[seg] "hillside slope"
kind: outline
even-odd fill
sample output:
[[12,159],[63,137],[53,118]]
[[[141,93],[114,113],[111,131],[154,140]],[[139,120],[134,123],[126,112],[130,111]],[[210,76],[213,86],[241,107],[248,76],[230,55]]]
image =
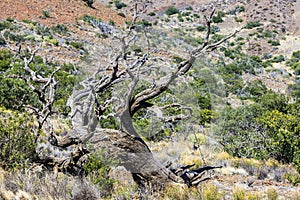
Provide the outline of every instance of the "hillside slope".
[[[260,0],[255,1],[245,0],[215,0],[211,1],[201,0],[169,0],[165,1],[153,0],[144,16],[146,20],[139,22],[141,26],[152,27],[148,29],[149,40],[158,50],[152,55],[158,70],[163,69],[166,74],[170,69],[165,65],[173,66],[177,64],[187,55],[190,50],[204,41],[201,37],[205,35],[205,22],[202,11],[209,12],[210,5],[214,3],[217,7],[216,14],[222,15],[223,22],[213,24],[216,31],[211,36],[212,40],[218,40],[235,29],[246,25],[250,22],[262,22],[252,28],[244,29],[234,38],[222,46],[222,51],[214,51],[205,58],[196,63],[196,67],[202,68],[191,71],[199,77],[190,77],[190,81],[194,79],[199,81],[194,85],[202,87],[206,80],[211,85],[216,85],[217,89],[209,86],[199,92],[202,105],[209,102],[207,109],[226,107],[236,108],[255,103],[254,98],[247,93],[247,87],[253,83],[263,87],[258,96],[269,90],[277,94],[290,95],[290,90],[289,86],[295,84],[299,75],[286,63],[291,57],[292,53],[300,49],[300,1]],[[0,19],[3,23],[0,29],[9,39],[11,33],[11,45],[18,45],[20,41],[35,47],[42,43],[42,48],[39,55],[50,62],[71,63],[76,72],[78,67],[89,73],[95,72],[99,67],[105,66],[110,55],[111,46],[116,45],[112,42],[110,33],[106,35],[96,26],[90,23],[90,19],[103,22],[114,30],[120,30],[130,18],[130,7],[117,8],[117,1],[103,0],[94,2],[94,8],[90,8],[81,0],[0,0]],[[252,159],[238,158],[225,153],[213,137],[209,118],[204,124],[198,125],[195,133],[183,138],[167,135],[165,141],[155,142],[149,142],[151,150],[162,162],[172,158],[179,163],[190,164],[194,161],[198,165],[223,165],[223,169],[214,171],[215,176],[208,184],[218,188],[224,199],[232,199],[233,193],[247,191],[248,198],[268,199],[270,193],[281,199],[300,199],[299,186],[294,186],[291,180],[299,178],[292,164],[283,164],[275,160],[259,161]],[[21,186],[25,180],[19,185],[20,178],[0,169],[0,200],[2,189],[13,196],[12,187],[22,190]],[[146,40],[131,46],[128,55],[140,56],[146,49]],[[76,188],[65,187],[73,194],[77,188],[78,182],[70,176],[59,174],[62,179],[57,181],[65,181],[71,179]],[[178,9],[178,13],[167,15],[165,10],[173,6]],[[212,118],[220,113],[210,113],[211,109],[201,114]],[[180,97],[189,99],[190,93],[179,91]],[[129,198],[137,194],[133,186],[130,190]],[[214,96],[220,89],[224,99]],[[208,72],[210,67],[212,72],[218,79],[213,79]],[[232,90],[227,91],[227,83],[233,85]],[[139,132],[152,131],[142,127]],[[128,176],[128,172],[120,170],[123,176]],[[49,181],[50,188],[57,183]],[[125,4],[129,5],[130,0],[122,0]],[[225,76],[235,74],[234,70],[238,71],[237,76]],[[242,68],[249,63],[250,69]],[[244,12],[235,10],[244,7]],[[46,191],[48,186],[43,185],[43,191]],[[0,50],[6,47],[0,44]],[[51,175],[46,174],[47,178],[51,179]],[[223,104],[218,107],[215,102]],[[192,102],[195,106],[200,102]],[[134,182],[130,177],[128,182]],[[118,181],[124,182],[123,177]],[[291,176],[288,181],[287,175]],[[237,77],[236,82],[232,81]],[[88,20],[84,20],[85,15]]]

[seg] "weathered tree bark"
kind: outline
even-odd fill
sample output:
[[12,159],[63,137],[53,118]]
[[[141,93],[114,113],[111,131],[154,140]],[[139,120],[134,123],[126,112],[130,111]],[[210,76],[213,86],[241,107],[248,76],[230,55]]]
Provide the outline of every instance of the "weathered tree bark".
[[[123,165],[128,170],[132,173],[134,180],[141,186],[150,187],[154,190],[158,189],[166,183],[171,181],[186,184],[190,187],[198,184],[204,180],[204,171],[216,168],[208,166],[194,170],[189,170],[190,166],[183,167],[179,169],[171,169],[164,166],[155,160],[149,148],[136,131],[133,125],[132,118],[135,113],[141,109],[149,108],[155,106],[148,101],[160,95],[169,88],[170,84],[175,81],[178,77],[185,75],[191,68],[198,56],[205,56],[206,52],[214,49],[227,40],[235,35],[239,31],[236,31],[213,44],[209,43],[211,20],[215,10],[213,10],[207,21],[207,32],[205,42],[199,47],[190,52],[189,57],[179,64],[176,69],[160,79],[154,81],[152,86],[135,94],[137,85],[140,80],[141,69],[146,65],[152,52],[149,47],[147,52],[142,56],[133,59],[129,59],[126,52],[136,37],[134,31],[136,21],[138,17],[138,13],[143,13],[145,8],[137,1],[134,5],[134,14],[132,22],[126,33],[114,37],[120,42],[120,45],[107,69],[100,69],[90,77],[80,83],[81,87],[73,92],[68,101],[68,105],[71,109],[70,116],[72,123],[72,129],[63,135],[58,136],[54,134],[51,120],[52,108],[55,98],[55,90],[56,82],[53,75],[60,69],[55,69],[49,77],[43,77],[37,74],[28,67],[34,56],[37,51],[32,51],[29,59],[23,57],[24,61],[24,70],[28,72],[28,77],[37,84],[44,84],[42,89],[38,89],[27,82],[38,95],[40,102],[43,106],[42,110],[34,109],[39,121],[39,128],[44,130],[48,134],[45,136],[38,136],[38,152],[40,156],[40,162],[49,168],[74,174],[81,173],[86,156],[100,148],[104,148],[119,159],[119,165]],[[115,113],[110,114],[120,122],[120,128],[117,130],[100,128],[99,120],[116,99],[120,101],[119,108]],[[117,84],[126,80],[130,82],[121,102],[119,97],[113,96],[106,99],[103,103],[99,103],[99,96],[106,93]],[[179,120],[189,117],[184,115],[179,115],[166,118],[163,120]],[[189,108],[176,104],[164,106],[166,107],[177,107],[191,111]]]

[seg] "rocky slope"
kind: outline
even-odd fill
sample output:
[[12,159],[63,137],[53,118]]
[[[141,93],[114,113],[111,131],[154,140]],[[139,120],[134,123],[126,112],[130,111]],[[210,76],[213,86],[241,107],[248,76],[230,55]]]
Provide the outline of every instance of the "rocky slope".
[[[261,1],[233,0],[208,2],[204,0],[190,0],[186,1],[176,0],[161,1],[153,0],[147,13],[143,16],[157,27],[155,34],[161,36],[159,56],[168,61],[175,57],[184,56],[189,49],[194,45],[195,39],[203,34],[195,30],[199,25],[204,24],[203,11],[208,10],[213,2],[218,9],[227,13],[223,18],[224,22],[216,24],[220,29],[220,34],[228,34],[235,28],[245,26],[249,22],[262,22],[261,26],[250,29],[244,29],[238,36],[243,39],[243,51],[248,54],[261,56],[265,54],[282,55],[286,59],[290,58],[292,52],[300,49],[300,42],[299,38],[300,32],[300,1],[260,0]],[[11,30],[25,37],[27,42],[31,39],[44,45],[42,53],[47,59],[60,62],[61,61],[80,65],[90,72],[95,71],[98,66],[104,65],[106,60],[103,56],[107,54],[105,49],[107,42],[104,35],[95,27],[83,20],[84,16],[92,16],[103,21],[107,24],[111,23],[114,29],[118,29],[124,25],[126,21],[130,19],[130,10],[128,6],[118,10],[113,2],[106,0],[96,1],[93,8],[88,8],[82,0],[26,0],[22,1],[8,0],[1,0],[0,5],[1,20],[12,18],[16,21],[10,20],[12,25],[19,29]],[[283,166],[277,163],[269,164],[246,160],[233,158],[225,154],[211,155],[212,150],[217,149],[213,140],[203,144],[202,152],[192,151],[192,144],[182,144],[182,142],[155,143],[150,145],[158,158],[162,154],[187,154],[192,155],[185,160],[188,165],[189,159],[204,164],[200,157],[204,155],[207,163],[212,164],[221,164],[225,166],[222,170],[216,171],[216,176],[212,181],[219,189],[225,192],[225,199],[230,199],[234,190],[238,188],[253,192],[260,192],[263,199],[268,199],[267,190],[274,187],[278,194],[278,199],[299,199],[299,187],[294,186],[282,177],[285,172],[295,173],[291,166]],[[279,62],[272,65],[269,69],[259,75],[243,74],[243,82],[251,82],[258,79],[262,81],[268,88],[280,93],[287,93],[288,85],[293,83],[295,76],[290,68],[286,67],[284,63]],[[56,28],[49,30],[53,38],[46,37],[36,33],[39,29],[47,27],[57,27],[57,25],[63,25],[68,28],[66,32],[59,32]],[[169,16],[165,15],[165,10],[171,6],[173,6],[184,12],[192,12],[181,19],[176,15]],[[238,106],[243,103],[232,95],[228,101],[234,106]],[[268,40],[278,41],[281,45],[273,45]],[[183,48],[179,50],[173,47],[181,43]],[[163,51],[164,47],[172,49],[172,53]],[[244,7],[244,11],[236,11],[237,7]],[[129,5],[130,1],[123,0],[125,4]],[[262,37],[263,34],[271,34],[271,36]],[[188,43],[186,36],[191,36],[187,39],[193,42]],[[172,42],[177,44],[172,47]],[[274,71],[278,72],[275,77]]]

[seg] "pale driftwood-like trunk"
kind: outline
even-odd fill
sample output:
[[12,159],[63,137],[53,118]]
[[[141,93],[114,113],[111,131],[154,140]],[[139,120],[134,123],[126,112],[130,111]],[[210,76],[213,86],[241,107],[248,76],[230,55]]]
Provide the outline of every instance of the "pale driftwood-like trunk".
[[[191,68],[197,57],[201,56],[205,56],[205,53],[213,49],[235,35],[237,31],[217,42],[212,44],[209,43],[210,29],[210,25],[214,10],[208,19],[207,17],[207,30],[206,40],[203,45],[191,51],[188,58],[182,62],[178,64],[177,68],[159,80],[155,80],[152,86],[134,95],[143,68],[147,63],[152,51],[149,51],[142,56],[130,61],[126,54],[127,49],[136,36],[133,33],[133,25],[125,35],[117,37],[121,45],[110,65],[107,72],[102,70],[97,71],[94,75],[81,83],[82,89],[74,91],[68,102],[71,109],[71,114],[73,130],[62,139],[58,139],[58,146],[68,146],[67,141],[71,144],[76,143],[80,148],[73,149],[74,158],[71,158],[72,163],[68,161],[66,166],[60,164],[58,165],[71,169],[82,163],[79,157],[100,148],[104,148],[119,159],[121,165],[131,172],[135,181],[140,185],[156,189],[171,181],[186,184],[190,187],[206,179],[202,174],[207,170],[217,168],[208,166],[194,170],[189,170],[190,166],[186,166],[172,170],[164,166],[155,160],[149,148],[136,131],[133,125],[132,118],[135,113],[142,108],[145,109],[155,106],[148,101],[160,95],[168,89],[169,85],[179,77],[185,75]],[[112,116],[119,121],[121,127],[117,130],[100,128],[98,121],[103,115],[109,106],[113,101],[117,101],[118,106]],[[98,103],[97,95],[102,94],[110,88],[125,80],[129,81],[126,86],[127,90],[120,96],[114,96],[108,99],[103,104]],[[179,120],[188,116],[178,115],[163,120]],[[180,105],[172,104],[164,107],[178,106],[183,109],[188,109]],[[87,144],[89,144],[89,149],[85,149]],[[62,158],[61,163],[67,162]],[[137,20],[134,18],[133,23]]]
[[[156,189],[171,181],[186,184],[190,187],[204,180],[203,173],[207,170],[217,168],[208,166],[194,170],[189,170],[190,166],[184,166],[178,169],[171,169],[164,166],[155,160],[149,148],[136,131],[133,125],[132,118],[139,110],[154,107],[150,100],[160,95],[168,89],[171,83],[188,72],[197,58],[214,49],[227,40],[235,35],[238,30],[217,42],[211,44],[209,41],[211,21],[214,11],[214,9],[207,19],[207,32],[205,41],[202,45],[190,52],[188,57],[182,62],[178,64],[176,68],[168,74],[158,80],[153,80],[152,86],[141,91],[135,94],[140,77],[143,72],[143,67],[148,64],[148,60],[151,54],[157,50],[148,47],[148,51],[141,56],[129,59],[126,52],[136,37],[134,30],[139,13],[143,13],[145,7],[137,1],[133,6],[134,14],[132,22],[126,33],[120,33],[114,37],[120,44],[111,59],[110,63],[106,69],[99,69],[90,77],[80,83],[80,89],[76,89],[70,97],[67,104],[71,107],[70,117],[72,124],[72,129],[64,134],[58,136],[53,132],[51,120],[52,110],[52,106],[55,99],[55,90],[56,82],[53,75],[60,69],[55,70],[49,77],[43,77],[38,75],[28,67],[36,52],[32,50],[30,59],[23,58],[25,63],[24,69],[28,72],[29,79],[38,84],[44,84],[41,90],[36,89],[34,86],[30,85],[35,92],[39,95],[39,99],[42,106],[42,110],[34,109],[39,121],[39,128],[44,130],[48,135],[42,135],[37,138],[40,162],[49,168],[74,174],[78,174],[82,172],[86,156],[100,148],[104,148],[110,153],[119,159],[119,164],[123,166],[132,173],[134,179],[139,185]],[[104,114],[114,101],[118,101],[115,112],[109,113],[119,122],[120,126],[119,130],[100,128],[99,119],[105,117]],[[99,104],[98,96],[105,94],[117,84],[127,82],[127,89],[122,96],[115,96],[109,97]],[[176,115],[161,120],[179,120],[189,117],[184,115]],[[191,111],[189,108],[182,105],[172,104],[160,108],[177,107]]]

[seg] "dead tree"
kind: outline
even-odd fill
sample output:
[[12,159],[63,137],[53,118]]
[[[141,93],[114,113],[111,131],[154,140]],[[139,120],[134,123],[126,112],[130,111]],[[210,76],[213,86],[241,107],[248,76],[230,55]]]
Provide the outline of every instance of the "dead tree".
[[[155,106],[148,101],[160,95],[168,89],[169,85],[179,77],[184,76],[191,68],[196,59],[219,46],[230,38],[236,35],[236,31],[215,43],[210,43],[210,35],[211,21],[214,11],[206,18],[207,26],[207,31],[205,41],[202,45],[190,52],[188,58],[178,64],[176,68],[168,74],[158,80],[153,80],[152,86],[137,93],[135,92],[141,76],[155,64],[149,61],[151,55],[155,53],[158,49],[153,49],[149,46],[147,52],[137,58],[133,58],[127,55],[127,51],[130,45],[136,38],[135,31],[136,21],[138,17],[138,13],[141,13],[146,9],[136,2],[134,9],[134,15],[132,20],[132,24],[128,26],[128,32],[122,34],[114,37],[120,43],[119,51],[114,54],[111,62],[105,70],[100,70],[84,82],[82,82],[83,89],[75,91],[69,101],[69,105],[72,111],[72,121],[74,130],[79,133],[78,138],[84,145],[88,142],[92,145],[94,149],[106,147],[111,153],[116,153],[121,165],[125,166],[132,174],[135,181],[141,185],[148,186],[158,186],[169,181],[173,181],[181,183],[185,183],[189,186],[197,185],[204,180],[203,176],[203,172],[215,168],[209,166],[194,170],[172,171],[156,161],[147,145],[136,131],[133,125],[132,117],[141,109],[153,108]],[[103,117],[110,104],[115,101],[117,101],[114,113],[109,113],[118,120],[120,124],[119,130],[101,128],[97,127],[98,119]],[[122,91],[122,95],[116,96],[106,100],[101,104],[98,102],[97,95],[101,95],[120,82],[126,82],[126,90]],[[188,117],[184,115],[176,116],[169,117],[162,120],[179,120]],[[173,106],[182,107],[183,106],[182,105],[168,105]]]
[[[38,150],[40,154],[40,162],[50,168],[75,174],[80,173],[86,155],[100,148],[105,148],[112,154],[116,155],[119,163],[132,173],[134,180],[141,186],[157,189],[167,182],[174,182],[186,184],[190,187],[198,184],[207,179],[203,176],[203,172],[216,168],[209,166],[189,171],[190,166],[174,169],[168,168],[155,160],[147,144],[139,135],[133,125],[132,117],[141,109],[163,109],[174,107],[187,110],[188,114],[165,117],[161,115],[161,120],[169,121],[185,119],[190,115],[191,110],[183,105],[175,104],[158,107],[149,102],[167,90],[172,82],[185,75],[192,67],[196,59],[215,49],[221,44],[237,34],[238,30],[214,43],[210,42],[211,22],[214,11],[206,18],[207,30],[204,43],[190,52],[187,57],[165,76],[153,80],[151,86],[137,93],[137,87],[143,75],[154,69],[156,63],[151,61],[151,56],[159,50],[151,47],[148,37],[144,37],[148,45],[145,53],[137,57],[128,55],[129,46],[137,40],[137,20],[141,13],[146,11],[145,5],[135,1],[133,5],[134,16],[126,32],[116,33],[111,39],[119,44],[112,53],[107,67],[101,67],[92,75],[80,83],[79,89],[75,89],[68,101],[68,105],[71,109],[70,116],[72,123],[72,129],[63,135],[59,136],[55,135],[51,129],[51,108],[55,99],[55,82],[54,75],[60,68],[55,69],[49,77],[38,75],[28,67],[37,50],[31,51],[30,58],[23,57],[25,70],[30,80],[43,86],[38,89],[27,82],[38,95],[42,106],[41,110],[34,109],[38,119],[40,128],[46,132],[48,138],[46,143],[42,135],[38,139]],[[119,121],[119,129],[100,128],[99,119],[111,117]],[[116,95],[105,95],[121,84],[124,90]],[[113,104],[113,111],[106,115]],[[106,99],[101,99],[104,95]]]

